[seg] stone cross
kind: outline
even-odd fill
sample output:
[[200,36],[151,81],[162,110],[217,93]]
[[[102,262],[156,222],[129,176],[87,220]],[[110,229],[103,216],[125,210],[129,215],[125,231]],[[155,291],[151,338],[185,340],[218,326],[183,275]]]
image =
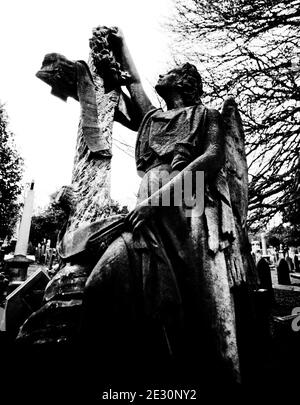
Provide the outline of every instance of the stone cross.
[[42,66],[36,76],[52,87],[52,93],[65,101],[70,96],[80,102],[81,112],[78,130],[71,185],[63,187],[55,198],[62,203],[69,212],[69,219],[64,231],[65,236],[72,238],[72,233],[80,227],[91,223],[104,217],[107,209],[111,202],[110,191],[112,131],[115,109],[119,102],[119,91],[112,89],[107,93],[102,77],[97,73],[92,56],[89,57],[88,64],[82,61],[70,61],[62,55],[54,53],[45,56]]

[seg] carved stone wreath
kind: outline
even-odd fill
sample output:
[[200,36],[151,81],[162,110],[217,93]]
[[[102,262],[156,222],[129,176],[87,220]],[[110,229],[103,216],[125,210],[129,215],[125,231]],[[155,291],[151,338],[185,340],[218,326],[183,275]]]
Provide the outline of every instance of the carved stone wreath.
[[113,45],[109,38],[111,33],[116,33],[118,29],[115,27],[98,26],[92,30],[93,34],[89,41],[93,61],[97,74],[103,78],[105,91],[107,93],[117,88],[130,82],[131,78],[130,74],[122,69],[121,65],[118,61],[118,56],[114,50]]

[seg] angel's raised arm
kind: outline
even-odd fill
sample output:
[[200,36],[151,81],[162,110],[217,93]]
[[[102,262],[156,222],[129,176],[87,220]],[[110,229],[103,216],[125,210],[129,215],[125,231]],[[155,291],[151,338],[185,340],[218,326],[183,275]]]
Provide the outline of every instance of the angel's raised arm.
[[126,43],[122,32],[119,28],[116,33],[110,33],[110,41],[113,42],[114,49],[117,51],[119,59],[122,65],[122,68],[130,74],[131,78],[130,82],[126,86],[130,94],[131,98],[125,96],[123,100],[126,104],[127,110],[130,115],[135,127],[138,127],[146,113],[151,109],[155,108],[152,104],[144,90],[144,89],[141,83],[141,79]]

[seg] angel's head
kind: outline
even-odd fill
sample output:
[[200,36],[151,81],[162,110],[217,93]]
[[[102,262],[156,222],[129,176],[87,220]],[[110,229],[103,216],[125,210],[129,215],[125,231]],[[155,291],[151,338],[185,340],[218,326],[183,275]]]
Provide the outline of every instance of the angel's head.
[[156,90],[159,95],[166,100],[167,97],[175,90],[179,92],[186,106],[193,105],[200,101],[201,96],[203,93],[202,80],[200,75],[196,67],[190,63],[186,63],[181,66],[171,70],[165,75],[160,75],[157,83],[155,87]]

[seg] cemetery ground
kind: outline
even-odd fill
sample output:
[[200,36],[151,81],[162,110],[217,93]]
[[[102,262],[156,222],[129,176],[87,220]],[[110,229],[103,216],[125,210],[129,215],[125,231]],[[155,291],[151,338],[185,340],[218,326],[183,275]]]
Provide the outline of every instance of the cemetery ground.
[[252,395],[259,400],[259,393],[263,392],[266,398],[273,399],[284,398],[297,399],[300,380],[299,370],[300,366],[300,328],[294,328],[297,323],[297,318],[291,316],[293,310],[298,307],[300,312],[300,279],[291,277],[291,286],[285,286],[277,284],[277,270],[272,267],[271,272],[272,282],[274,290],[274,299],[271,306],[268,318],[269,329],[265,338],[265,341],[258,345],[259,349],[260,366],[254,367],[253,373],[257,374],[253,380],[257,382],[253,387],[256,393]]
[[[277,284],[277,272],[274,267],[271,271],[272,281],[274,289],[274,299],[268,316],[269,330],[267,334],[258,345],[259,353],[257,357],[259,360],[259,364],[254,364],[249,381],[246,388],[247,394],[253,400],[257,400],[259,404],[261,399],[277,399],[280,397],[285,398],[297,398],[297,394],[300,381],[299,368],[300,370],[300,330],[295,332],[292,328],[292,320],[287,316],[291,314],[293,309],[300,306],[300,279],[291,277],[291,286],[283,286]],[[1,364],[1,376],[8,373],[14,378],[13,375],[15,369],[10,360],[14,357],[12,352],[15,346],[4,336],[4,332],[1,333],[2,360],[6,359],[7,365]],[[22,364],[22,372],[31,375],[30,380],[33,381],[37,375],[48,385],[49,373],[47,362],[44,364],[42,358],[38,361],[41,366],[39,370],[31,370],[31,364]],[[70,367],[64,363],[64,355],[62,355],[61,361],[57,365],[57,371],[61,379],[70,375]],[[32,263],[28,269],[28,276],[40,269],[48,272],[48,266],[42,264]],[[83,371],[78,369],[75,374],[81,375]],[[37,392],[39,387],[30,388]],[[54,373],[51,385],[55,379]]]

